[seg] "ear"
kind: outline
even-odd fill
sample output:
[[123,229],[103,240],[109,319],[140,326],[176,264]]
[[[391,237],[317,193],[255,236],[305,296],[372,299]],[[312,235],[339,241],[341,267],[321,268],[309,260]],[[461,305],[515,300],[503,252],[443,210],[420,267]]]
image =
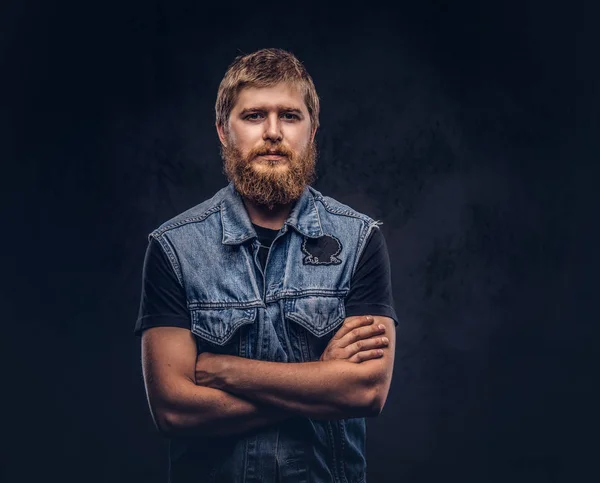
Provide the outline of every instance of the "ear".
[[226,134],[226,130],[223,124],[216,123],[216,127],[219,138],[222,145],[226,146],[226,142],[225,142],[227,138]]
[[315,128],[312,128],[311,138],[311,142],[313,142],[317,131],[317,127],[313,127]]

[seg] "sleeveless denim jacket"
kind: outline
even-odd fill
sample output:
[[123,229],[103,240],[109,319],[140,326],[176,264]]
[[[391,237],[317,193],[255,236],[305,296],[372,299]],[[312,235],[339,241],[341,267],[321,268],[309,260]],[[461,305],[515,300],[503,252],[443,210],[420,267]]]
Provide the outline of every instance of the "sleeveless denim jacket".
[[[195,336],[198,350],[276,362],[301,362],[318,360],[330,339],[345,319],[344,300],[349,291],[352,276],[369,234],[380,223],[320,193],[311,187],[305,189],[273,243],[263,272],[258,259],[259,243],[240,196],[231,183],[211,198],[164,223],[150,234],[162,245],[185,292],[191,317],[191,330]],[[228,437],[206,436],[170,440],[170,481],[229,482],[361,483],[366,481],[366,427],[364,418],[325,420],[294,417],[281,423]]]

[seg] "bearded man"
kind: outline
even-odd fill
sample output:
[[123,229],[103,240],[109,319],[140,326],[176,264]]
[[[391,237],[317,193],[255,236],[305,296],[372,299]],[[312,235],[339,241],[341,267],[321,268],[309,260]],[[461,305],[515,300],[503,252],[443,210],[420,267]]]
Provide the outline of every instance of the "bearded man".
[[220,84],[216,104],[216,125],[229,184],[208,200],[172,218],[150,233],[143,271],[142,295],[135,333],[141,335],[143,376],[151,414],[158,430],[169,439],[169,482],[189,482],[328,482],[366,482],[366,418],[379,415],[386,401],[392,377],[397,319],[393,306],[388,252],[377,221],[313,189],[316,155],[315,134],[319,125],[319,100],[311,77],[293,53],[278,49],[265,49],[234,59]]

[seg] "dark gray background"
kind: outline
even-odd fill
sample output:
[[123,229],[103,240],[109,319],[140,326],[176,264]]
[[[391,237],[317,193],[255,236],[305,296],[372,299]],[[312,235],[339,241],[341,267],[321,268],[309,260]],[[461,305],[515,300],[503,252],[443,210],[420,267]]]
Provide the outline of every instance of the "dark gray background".
[[1,481],[166,482],[166,444],[153,427],[143,389],[139,341],[132,333],[139,302],[141,271],[147,233],[168,218],[205,199],[225,184],[214,126],[214,104],[218,84],[234,56],[264,47],[287,48],[302,60],[313,77],[322,103],[317,189],[382,221],[391,256],[396,307],[400,320],[395,374],[383,415],[367,422],[370,482],[570,482],[594,480],[598,448],[595,422],[597,382],[596,317],[597,259],[596,192],[599,83],[595,2],[495,1],[416,2],[384,7],[372,2],[331,6],[326,2],[220,2],[204,7],[197,1],[3,2],[0,12],[2,211],[2,419]]

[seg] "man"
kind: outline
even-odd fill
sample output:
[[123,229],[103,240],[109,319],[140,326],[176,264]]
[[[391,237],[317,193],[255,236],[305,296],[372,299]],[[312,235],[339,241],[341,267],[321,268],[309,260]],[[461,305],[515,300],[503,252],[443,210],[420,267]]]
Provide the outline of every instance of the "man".
[[170,439],[169,477],[171,482],[366,482],[365,417],[378,415],[384,406],[392,376],[397,318],[393,309],[388,253],[376,221],[312,189],[316,154],[314,137],[319,124],[319,101],[312,79],[295,56],[280,49],[265,49],[234,59],[220,84],[216,105],[216,125],[229,184],[208,200],[167,221],[150,234],[144,265],[141,305],[135,333],[142,334],[142,366],[150,410],[158,430]]

